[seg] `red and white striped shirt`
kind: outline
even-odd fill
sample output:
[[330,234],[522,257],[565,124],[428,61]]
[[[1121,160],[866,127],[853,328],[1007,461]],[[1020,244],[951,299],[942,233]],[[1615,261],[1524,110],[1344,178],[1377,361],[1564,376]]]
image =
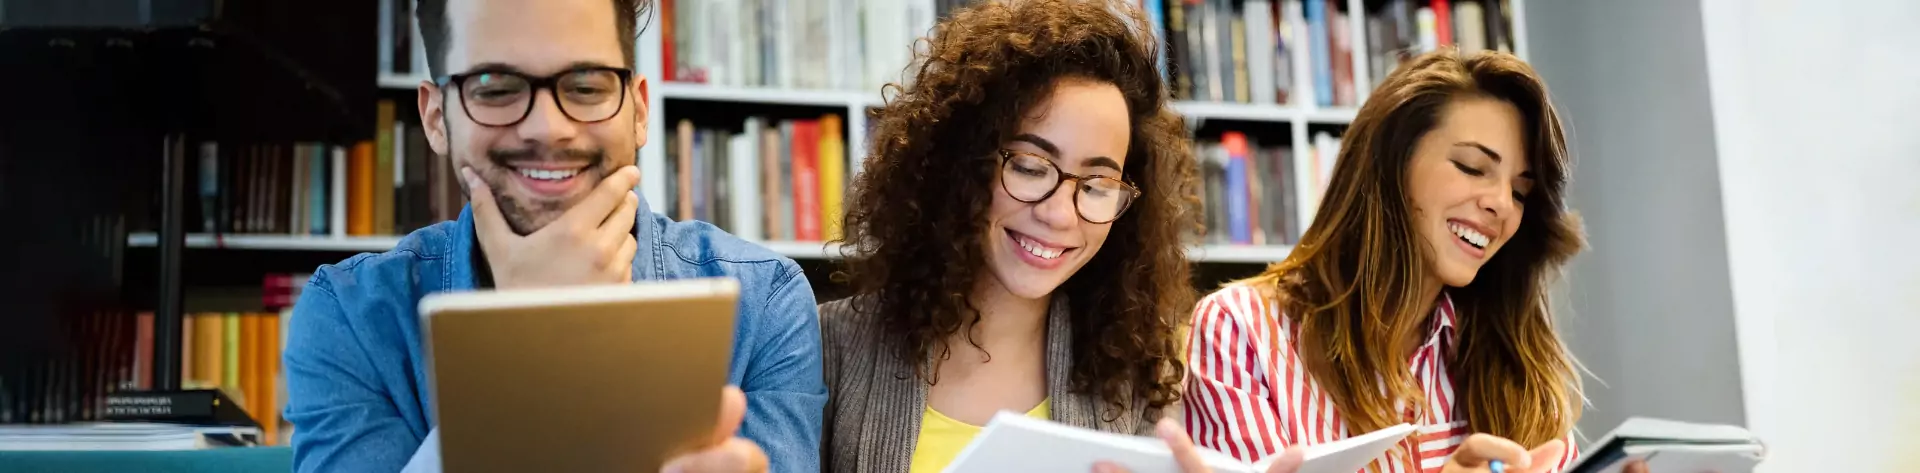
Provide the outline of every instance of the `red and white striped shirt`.
[[[1184,400],[1184,421],[1196,444],[1251,462],[1276,453],[1291,445],[1313,445],[1345,439],[1349,434],[1336,405],[1305,370],[1291,337],[1299,332],[1253,286],[1233,285],[1207,296],[1196,307],[1185,359],[1189,372]],[[1430,335],[1409,361],[1428,406],[1408,421],[1419,428],[1402,446],[1416,455],[1421,473],[1437,473],[1469,433],[1466,419],[1454,417],[1457,407],[1446,361],[1454,345],[1455,315],[1451,299],[1443,295],[1437,306]],[[1388,452],[1374,462],[1385,472],[1404,473],[1406,468]],[[1568,448],[1551,472],[1561,472],[1576,456],[1571,433],[1565,438]]]

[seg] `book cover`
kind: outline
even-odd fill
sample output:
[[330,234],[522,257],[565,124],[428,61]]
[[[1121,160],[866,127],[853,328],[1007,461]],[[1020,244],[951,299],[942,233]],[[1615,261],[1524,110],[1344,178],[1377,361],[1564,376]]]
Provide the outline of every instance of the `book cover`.
[[399,139],[403,144],[405,160],[405,178],[402,187],[407,197],[407,219],[402,231],[408,233],[439,221],[431,204],[430,181],[431,158],[421,127],[409,126],[406,134]]
[[243,313],[236,316],[240,328],[236,346],[237,353],[238,383],[230,386],[237,387],[244,410],[257,420],[263,405],[258,397],[258,390],[256,386],[260,360],[259,337],[259,318],[257,314]]
[[198,192],[202,217],[201,232],[212,233],[221,231],[219,224],[220,170],[219,147],[218,142],[201,142],[199,149],[199,175]]
[[394,151],[395,103],[390,100],[380,100],[377,105],[373,179],[370,184],[372,188],[371,218],[372,222],[371,233],[377,235],[392,235],[394,231],[394,188],[395,160]]
[[816,164],[820,174],[820,219],[821,237],[827,241],[838,240],[842,237],[841,219],[844,214],[843,203],[845,196],[846,160],[841,118],[837,115],[830,114],[822,117],[819,122],[819,144]]
[[764,119],[757,117],[749,117],[744,121],[742,133],[731,136],[728,155],[730,195],[733,199],[731,213],[731,229],[735,235],[747,240],[761,240],[766,238],[762,224],[765,218],[763,188],[762,147],[759,143],[763,135]]
[[693,194],[694,188],[694,129],[691,120],[681,119],[676,126],[676,150],[677,200],[678,206],[676,220],[683,221],[690,221],[695,219]]
[[1321,107],[1329,107],[1334,105],[1333,70],[1330,56],[1331,46],[1328,25],[1327,3],[1323,0],[1304,0],[1304,11],[1308,32],[1306,51],[1311,62],[1312,82],[1315,103]]
[[376,165],[374,154],[375,143],[371,141],[360,141],[353,146],[349,166],[349,180],[350,192],[348,200],[348,234],[355,236],[365,236],[374,234],[373,219],[375,169]]
[[776,127],[768,127],[761,123],[757,141],[759,148],[761,193],[759,214],[762,218],[762,238],[771,241],[789,240],[792,236],[782,233],[779,216],[785,210],[780,206],[781,174],[780,137],[780,130]]
[[1186,30],[1192,89],[1190,100],[1212,100],[1212,79],[1215,75],[1212,71],[1212,60],[1208,55],[1208,31],[1205,26],[1207,14],[1204,0],[1185,0],[1185,9]]
[[1250,101],[1250,86],[1248,76],[1250,72],[1247,56],[1247,39],[1244,10],[1237,2],[1222,0],[1218,10],[1222,16],[1221,23],[1225,28],[1226,41],[1223,45],[1229,58],[1225,68],[1228,72],[1227,101],[1243,103]]
[[785,239],[796,241],[800,239],[796,229],[796,167],[794,157],[796,153],[793,143],[795,138],[795,120],[786,120],[781,122],[778,128],[779,162],[780,171],[779,180],[779,203],[778,208],[780,232]]
[[1456,2],[1452,15],[1454,30],[1454,38],[1459,46],[1459,50],[1464,53],[1473,53],[1488,49],[1484,12],[1479,2],[1471,0],[1463,0]]
[[1251,244],[1251,238],[1248,202],[1248,172],[1247,159],[1248,147],[1245,136],[1238,132],[1226,132],[1222,138],[1222,146],[1226,153],[1227,159],[1224,171],[1225,188],[1222,196],[1226,212],[1226,224],[1230,242],[1236,244]]
[[1245,56],[1249,87],[1248,98],[1250,102],[1258,104],[1275,104],[1275,71],[1274,62],[1277,58],[1278,43],[1275,38],[1275,24],[1273,20],[1273,7],[1269,0],[1248,0],[1244,6],[1245,44]]
[[1431,0],[1430,6],[1434,19],[1436,45],[1441,46],[1454,45],[1455,34],[1453,34],[1452,11],[1449,0]]
[[[1196,98],[1192,81],[1193,59],[1188,53],[1191,48],[1188,43],[1186,12],[1187,8],[1183,0],[1167,0],[1165,4],[1166,21],[1164,22],[1166,54],[1173,94],[1176,99],[1191,100]],[[1154,0],[1149,3],[1160,3]]]
[[332,219],[329,206],[332,199],[329,178],[333,166],[331,153],[323,143],[307,143],[310,161],[308,175],[308,217],[310,224],[309,235],[328,235],[331,230],[330,224]]
[[1351,45],[1352,34],[1347,15],[1335,9],[1331,3],[1339,0],[1328,0],[1330,4],[1328,8],[1330,43],[1330,65],[1333,79],[1334,105],[1339,106],[1357,106],[1354,78],[1354,60]]
[[308,159],[305,146],[296,144],[291,147],[292,154],[290,187],[288,191],[288,213],[291,217],[288,233],[297,234],[305,234],[310,231],[306,217],[307,179]]
[[329,220],[327,233],[335,237],[344,237],[347,233],[348,222],[349,160],[346,146],[332,146],[330,150],[330,172],[328,196],[329,203],[328,208]]
[[242,323],[238,313],[234,312],[221,313],[219,319],[222,326],[219,353],[220,367],[218,372],[222,375],[216,382],[219,387],[230,390],[241,387],[240,380],[240,342],[242,335]]
[[815,120],[795,120],[790,145],[792,165],[793,201],[796,241],[821,241],[822,234],[820,226],[821,218],[818,157],[819,123]]
[[135,342],[133,350],[134,366],[132,388],[142,390],[152,389],[153,347],[154,312],[149,311],[143,311],[136,314],[135,329]]

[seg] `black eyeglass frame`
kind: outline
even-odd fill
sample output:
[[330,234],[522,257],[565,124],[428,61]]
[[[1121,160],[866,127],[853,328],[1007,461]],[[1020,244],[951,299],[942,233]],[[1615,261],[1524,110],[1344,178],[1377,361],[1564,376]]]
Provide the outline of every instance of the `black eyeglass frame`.
[[[533,76],[509,70],[484,70],[444,75],[434,78],[435,86],[447,91],[449,85],[454,85],[454,92],[461,102],[463,112],[473,123],[494,127],[509,127],[517,125],[526,119],[537,101],[536,97],[529,97],[525,108],[517,119],[504,124],[489,124],[476,119],[466,101],[464,90],[467,79],[475,76],[489,74],[502,74],[516,76],[526,81],[532,94],[537,94],[540,89],[546,89],[554,99],[557,108],[572,121],[585,124],[602,122],[614,118],[624,108],[633,73],[631,69],[615,67],[583,67],[564,70],[547,76]],[[570,112],[558,92],[558,83],[561,78],[571,74],[594,71],[613,72],[619,79],[620,92],[616,109],[605,118],[594,120],[580,120]]]
[[1074,181],[1076,189],[1087,180],[1096,179],[1107,179],[1120,183],[1130,194],[1128,198],[1115,213],[1113,218],[1105,221],[1096,221],[1087,217],[1081,210],[1077,191],[1072,200],[1076,216],[1089,223],[1098,224],[1112,223],[1122,217],[1131,206],[1142,194],[1138,187],[1122,178],[1103,176],[1085,176],[1066,172],[1050,159],[1031,153],[1000,148],[1001,163],[998,170],[1003,176],[1014,155],[1022,155],[1034,157],[1052,167],[1058,178],[1045,194],[1036,199],[1030,200],[1020,198],[1016,193],[1007,187],[1006,179],[1000,178],[1002,190],[1015,200],[1025,203],[1037,203],[1045,201],[1057,192],[1061,183],[1070,180]]

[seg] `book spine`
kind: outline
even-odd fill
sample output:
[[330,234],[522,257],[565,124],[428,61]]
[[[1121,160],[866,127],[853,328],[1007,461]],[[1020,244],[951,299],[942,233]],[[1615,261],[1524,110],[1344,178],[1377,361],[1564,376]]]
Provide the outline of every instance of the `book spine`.
[[347,235],[349,180],[349,160],[346,147],[340,146],[333,146],[330,150],[329,204],[328,209],[329,216],[328,233],[335,237],[343,237]]
[[1452,18],[1453,14],[1449,0],[1432,0],[1430,4],[1432,13],[1434,17],[1434,23],[1436,44],[1443,47],[1454,44],[1454,39]]
[[308,213],[311,224],[310,235],[325,235],[330,233],[329,223],[331,219],[329,205],[331,199],[328,176],[332,167],[330,153],[324,145],[317,143],[311,143],[307,145],[310,160],[309,165],[308,201],[309,205]]
[[1267,0],[1248,0],[1244,7],[1244,19],[1246,38],[1245,54],[1249,79],[1249,101],[1258,104],[1275,104],[1274,63],[1277,44],[1274,39],[1274,23],[1272,19],[1272,4]]
[[839,115],[826,115],[821,118],[820,122],[817,164],[820,174],[820,219],[821,237],[827,241],[839,240],[841,236],[841,218],[844,212],[843,207],[846,162],[843,143],[844,139],[841,134],[842,124]]
[[199,150],[199,195],[202,215],[202,232],[214,233],[219,231],[218,222],[219,196],[221,191],[220,180],[220,162],[217,143],[209,141],[201,144]]
[[759,147],[760,163],[761,209],[763,238],[770,241],[790,239],[789,235],[782,234],[778,215],[781,211],[779,195],[781,186],[779,130],[775,127],[768,127],[763,123],[756,139]]
[[373,189],[373,196],[371,208],[372,234],[379,235],[393,235],[394,188],[395,160],[394,151],[395,103],[390,100],[381,100],[377,106],[377,116],[373,179],[370,184]]
[[374,156],[374,141],[361,141],[353,147],[349,170],[351,193],[348,200],[349,211],[348,222],[348,234],[355,236],[373,235],[374,174],[375,163]]
[[731,226],[735,235],[747,240],[760,240],[765,238],[761,224],[764,212],[760,196],[761,178],[760,162],[762,158],[758,141],[761,137],[761,118],[755,117],[745,120],[742,133],[731,137],[728,152],[730,195],[732,199]]
[[1329,107],[1334,104],[1332,67],[1330,55],[1330,45],[1325,0],[1305,0],[1305,17],[1308,27],[1307,52],[1312,64],[1312,83],[1315,103],[1322,107]]
[[1251,244],[1251,238],[1248,203],[1246,198],[1249,194],[1248,189],[1247,153],[1248,149],[1245,136],[1237,132],[1227,132],[1222,139],[1222,144],[1227,154],[1227,161],[1225,167],[1225,187],[1223,197],[1227,217],[1226,224],[1231,244]]
[[818,122],[811,120],[801,120],[795,124],[793,136],[790,142],[791,158],[794,162],[793,171],[794,216],[797,241],[821,241],[820,219],[818,149]]
[[694,220],[693,186],[694,182],[693,168],[694,138],[694,129],[691,121],[683,119],[677,123],[676,133],[677,193],[677,220],[684,221]]

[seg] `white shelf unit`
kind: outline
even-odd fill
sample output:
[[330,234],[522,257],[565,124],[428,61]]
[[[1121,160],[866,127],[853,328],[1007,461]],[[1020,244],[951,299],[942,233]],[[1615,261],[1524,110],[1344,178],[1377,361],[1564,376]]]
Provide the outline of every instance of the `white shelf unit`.
[[[192,233],[185,236],[186,248],[280,251],[357,252],[382,252],[394,248],[402,238],[398,236],[325,236],[250,234],[220,234]],[[1201,262],[1256,263],[1278,261],[1287,255],[1291,247],[1277,246],[1207,245],[1189,247],[1187,252],[1190,259]],[[783,256],[799,260],[837,259],[841,257],[840,244],[823,242],[777,241],[757,241],[756,243]],[[157,234],[148,232],[130,234],[127,243],[129,247],[154,247],[157,242]]]

